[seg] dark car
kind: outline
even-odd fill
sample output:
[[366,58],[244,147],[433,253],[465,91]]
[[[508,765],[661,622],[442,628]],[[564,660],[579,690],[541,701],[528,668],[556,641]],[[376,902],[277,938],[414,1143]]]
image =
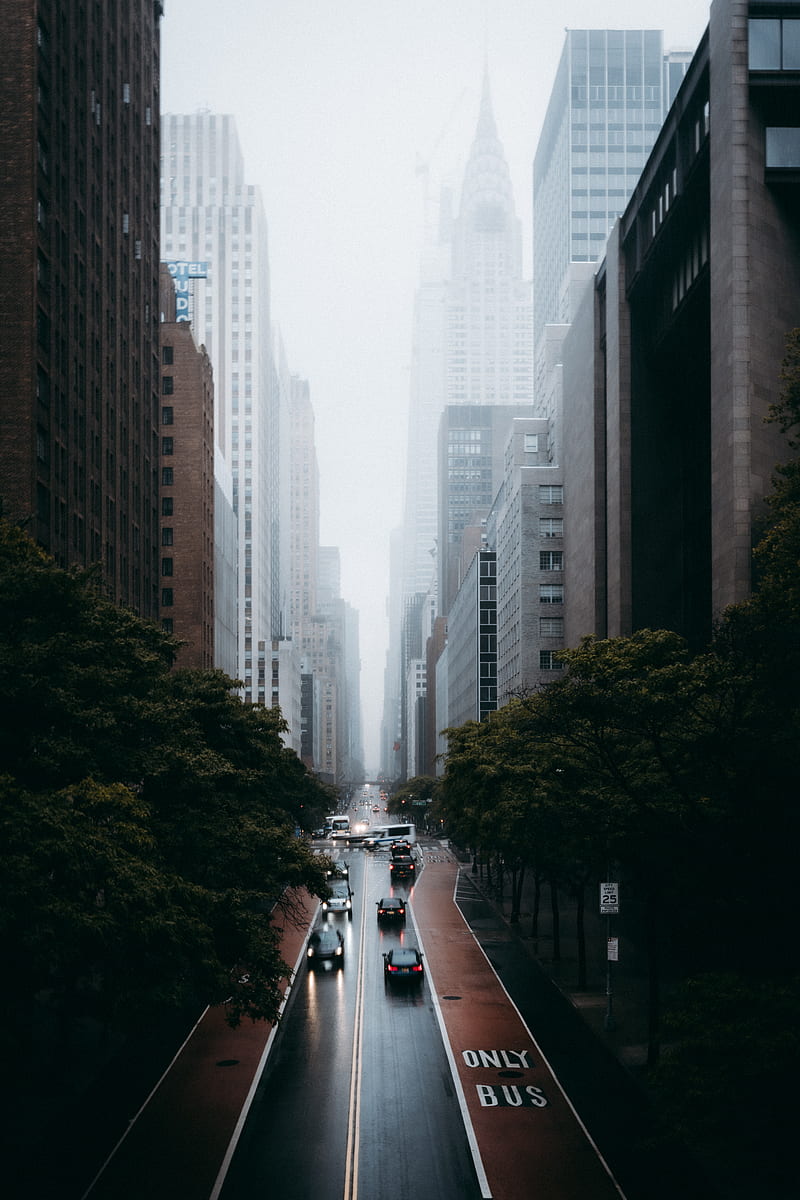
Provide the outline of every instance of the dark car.
[[329,884],[331,895],[322,901],[321,907],[324,913],[336,913],[345,912],[352,921],[352,898],[353,894],[350,889],[348,881],[334,878]]
[[392,857],[389,865],[391,875],[393,879],[404,877],[415,876],[416,865],[411,855],[398,855]]
[[335,861],[326,872],[327,879],[349,879],[349,867],[347,863],[343,861]]
[[386,897],[380,899],[377,903],[377,918],[378,922],[389,921],[395,921],[404,923],[406,918],[406,910],[405,901],[399,897]]
[[421,982],[424,976],[424,970],[422,962],[422,955],[416,947],[396,947],[384,954],[384,975],[385,981],[390,982],[400,981],[405,982]]
[[310,967],[315,967],[327,962],[334,966],[342,968],[344,964],[344,939],[341,933],[333,926],[327,925],[313,932],[309,940],[307,951],[307,959]]
[[393,841],[390,846],[390,853],[391,857],[412,854],[412,846],[408,841],[404,840],[400,841]]

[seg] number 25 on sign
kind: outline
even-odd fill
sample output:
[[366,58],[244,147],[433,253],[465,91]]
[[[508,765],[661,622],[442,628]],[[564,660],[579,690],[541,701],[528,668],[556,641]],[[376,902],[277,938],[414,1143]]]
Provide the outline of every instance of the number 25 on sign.
[[609,915],[619,913],[619,886],[617,882],[600,882],[600,913]]

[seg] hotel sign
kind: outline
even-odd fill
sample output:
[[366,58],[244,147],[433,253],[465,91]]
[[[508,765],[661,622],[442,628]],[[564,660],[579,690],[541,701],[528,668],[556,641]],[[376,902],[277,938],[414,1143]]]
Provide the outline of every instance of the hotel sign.
[[176,321],[190,321],[189,298],[190,294],[189,289],[190,281],[197,278],[206,278],[208,271],[208,262],[180,260],[178,261],[168,261],[166,265],[175,283],[176,297]]

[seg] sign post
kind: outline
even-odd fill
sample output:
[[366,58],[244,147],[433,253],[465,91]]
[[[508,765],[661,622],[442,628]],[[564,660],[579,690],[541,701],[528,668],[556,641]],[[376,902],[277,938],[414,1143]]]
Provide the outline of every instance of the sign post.
[[600,882],[600,914],[606,916],[607,952],[606,977],[606,1011],[604,1021],[604,1030],[613,1031],[616,1027],[613,1015],[613,1006],[611,965],[612,961],[618,961],[619,951],[619,938],[611,936],[611,916],[619,914],[619,884],[614,881]]

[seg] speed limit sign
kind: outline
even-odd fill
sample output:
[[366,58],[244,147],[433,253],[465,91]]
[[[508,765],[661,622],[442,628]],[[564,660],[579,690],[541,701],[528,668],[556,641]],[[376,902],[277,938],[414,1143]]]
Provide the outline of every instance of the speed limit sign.
[[617,882],[600,882],[600,915],[611,915],[619,913],[619,886]]

